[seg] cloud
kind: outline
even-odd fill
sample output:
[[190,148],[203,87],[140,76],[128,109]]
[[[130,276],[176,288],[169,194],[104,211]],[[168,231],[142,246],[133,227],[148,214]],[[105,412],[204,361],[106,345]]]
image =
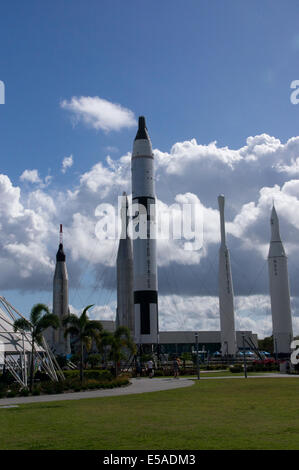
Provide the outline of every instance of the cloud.
[[48,175],[47,175],[43,181],[40,177],[37,169],[30,170],[26,169],[24,171],[20,177],[20,181],[25,181],[34,184],[38,184],[40,188],[41,187],[45,187],[49,185],[52,179],[52,176]]
[[61,107],[71,112],[74,118],[74,123],[81,121],[88,126],[97,130],[101,130],[105,132],[118,131],[124,128],[129,128],[136,125],[136,120],[132,111],[124,107],[119,104],[110,102],[97,96],[93,97],[86,96],[77,97],[73,96],[70,101],[64,100],[61,103]]
[[27,181],[31,183],[35,183],[37,184],[42,182],[41,178],[39,177],[38,170],[35,169],[31,170],[26,169],[22,174],[20,177],[20,180],[23,181]]
[[66,173],[67,169],[71,167],[72,167],[73,163],[73,155],[71,155],[69,156],[64,158],[62,162],[62,170],[61,168],[62,173]]

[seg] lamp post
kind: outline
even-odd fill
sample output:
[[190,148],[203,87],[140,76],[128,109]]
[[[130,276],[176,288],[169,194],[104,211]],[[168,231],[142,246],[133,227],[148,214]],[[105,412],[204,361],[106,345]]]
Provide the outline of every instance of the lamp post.
[[195,333],[196,348],[197,360],[197,372],[198,380],[200,380],[200,370],[199,359],[198,342],[198,333]]
[[242,333],[243,345],[243,351],[244,367],[244,375],[246,379],[247,377],[247,366],[245,350],[245,333]]
[[274,335],[274,341],[275,357],[276,361],[278,361],[278,354],[277,343],[277,339]]

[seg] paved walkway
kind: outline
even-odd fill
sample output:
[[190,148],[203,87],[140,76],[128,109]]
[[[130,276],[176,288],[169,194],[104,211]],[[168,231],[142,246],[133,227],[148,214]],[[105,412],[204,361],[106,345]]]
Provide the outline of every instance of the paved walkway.
[[124,387],[111,389],[69,393],[50,395],[45,395],[25,397],[5,398],[0,400],[0,408],[5,406],[32,403],[51,402],[56,401],[73,400],[93,398],[108,397],[119,396],[149,392],[153,392],[187,387],[193,385],[193,380],[185,378],[174,379],[172,378],[155,378],[151,379],[147,378],[138,378],[136,379],[131,379],[131,385]]

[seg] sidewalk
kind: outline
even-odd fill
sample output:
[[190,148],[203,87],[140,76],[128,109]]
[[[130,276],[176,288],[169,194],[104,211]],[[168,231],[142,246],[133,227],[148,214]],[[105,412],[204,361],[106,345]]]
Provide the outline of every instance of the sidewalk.
[[155,378],[151,379],[147,378],[131,379],[131,383],[129,386],[111,389],[69,393],[50,395],[45,395],[25,397],[5,398],[0,400],[0,410],[1,406],[48,402],[70,400],[119,396],[167,390],[186,387],[193,385],[193,380],[182,378],[177,379],[169,378]]

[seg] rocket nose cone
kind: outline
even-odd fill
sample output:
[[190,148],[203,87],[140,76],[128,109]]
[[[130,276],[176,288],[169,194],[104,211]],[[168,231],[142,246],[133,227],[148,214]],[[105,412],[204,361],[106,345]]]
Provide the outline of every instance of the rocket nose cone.
[[146,128],[145,118],[144,116],[140,116],[139,119],[139,129],[141,130]]
[[272,226],[274,222],[275,223],[278,219],[277,213],[274,205],[273,205],[271,213],[271,217],[270,220]]
[[221,193],[218,197],[218,202],[219,210],[222,211],[224,210],[225,200],[224,194],[223,196]]
[[59,248],[56,255],[56,261],[65,261],[66,258],[65,255],[63,248],[63,244],[61,242],[59,245]]
[[140,115],[138,125],[138,130],[136,135],[135,140],[144,139],[150,140],[148,135],[146,126],[145,117]]
[[277,242],[277,241],[281,242],[280,232],[279,225],[279,221],[277,213],[275,207],[273,206],[272,208],[270,221],[271,231],[271,242],[273,241]]

